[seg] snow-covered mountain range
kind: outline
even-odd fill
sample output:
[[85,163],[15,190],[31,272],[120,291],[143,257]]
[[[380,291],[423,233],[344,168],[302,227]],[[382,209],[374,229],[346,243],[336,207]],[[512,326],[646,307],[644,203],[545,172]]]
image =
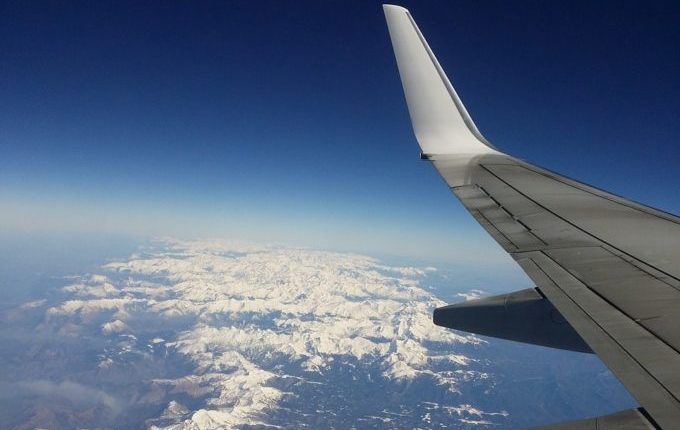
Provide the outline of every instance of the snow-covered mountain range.
[[444,304],[420,284],[425,275],[435,268],[392,267],[365,256],[220,241],[165,241],[154,244],[123,261],[107,263],[99,273],[75,277],[63,288],[60,302],[26,304],[27,309],[44,308],[45,317],[40,329],[71,337],[96,336],[105,339],[96,359],[99,375],[115,374],[132,363],[177,355],[190,363],[172,375],[157,375],[144,381],[139,401],[156,402],[158,414],[145,420],[148,427],[176,429],[210,429],[265,425],[296,428],[306,426],[408,427],[417,422],[447,421],[452,427],[504,422],[507,412],[485,410],[461,401],[461,393],[470,389],[488,390],[493,380],[471,353],[485,346],[480,339],[436,327],[431,323],[432,308]]

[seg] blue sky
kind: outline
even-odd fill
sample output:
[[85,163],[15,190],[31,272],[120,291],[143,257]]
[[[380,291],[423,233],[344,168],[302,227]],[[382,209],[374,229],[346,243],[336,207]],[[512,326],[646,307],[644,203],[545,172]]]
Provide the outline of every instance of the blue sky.
[[[9,235],[62,234],[203,237],[230,237],[466,263],[493,261],[500,268],[513,264],[460,206],[428,163],[418,160],[418,148],[412,133],[380,4],[372,2],[158,2],[7,2],[0,5],[0,230]],[[680,5],[672,2],[565,2],[435,1],[400,3],[409,8],[482,132],[498,148],[540,165],[661,209],[679,214],[678,176],[680,123]]]

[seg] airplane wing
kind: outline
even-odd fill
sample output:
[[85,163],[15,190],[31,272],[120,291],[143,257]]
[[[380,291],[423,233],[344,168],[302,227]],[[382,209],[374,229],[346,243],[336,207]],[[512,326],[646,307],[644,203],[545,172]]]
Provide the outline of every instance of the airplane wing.
[[536,166],[506,154],[492,146],[480,133],[408,11],[398,6],[385,5],[384,10],[415,135],[422,150],[422,158],[431,161],[446,183],[471,214],[516,261],[534,282],[537,288],[440,308],[434,314],[435,324],[481,334],[571,350],[596,353],[640,403],[641,407],[609,416],[549,427],[544,429],[680,429],[680,218],[628,200]]

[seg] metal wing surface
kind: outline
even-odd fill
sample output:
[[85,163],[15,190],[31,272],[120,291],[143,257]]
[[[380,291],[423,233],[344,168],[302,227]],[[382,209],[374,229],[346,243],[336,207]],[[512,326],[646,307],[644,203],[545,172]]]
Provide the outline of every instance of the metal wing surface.
[[516,261],[535,283],[538,288],[437,309],[434,318],[437,324],[487,335],[578,351],[591,351],[598,355],[640,403],[641,409],[553,428],[608,428],[606,422],[616,423],[610,428],[680,428],[680,218],[628,200],[536,166],[506,154],[491,146],[478,130],[408,11],[402,7],[386,5],[384,9],[415,135],[421,147],[423,158],[431,161],[446,183],[471,214]]

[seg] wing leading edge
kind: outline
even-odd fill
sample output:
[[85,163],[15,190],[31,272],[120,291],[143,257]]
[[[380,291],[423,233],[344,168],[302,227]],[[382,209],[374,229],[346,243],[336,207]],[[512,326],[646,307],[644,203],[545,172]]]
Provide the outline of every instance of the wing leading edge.
[[431,161],[446,183],[471,214],[518,263],[537,285],[536,289],[438,309],[435,313],[435,323],[487,335],[561,348],[595,352],[641,404],[642,409],[572,424],[571,428],[608,428],[593,427],[615,421],[617,428],[649,428],[680,429],[680,282],[680,218],[630,201],[538,167],[503,153],[491,146],[478,130],[408,11],[398,6],[385,5],[384,10],[415,134],[425,158]]

